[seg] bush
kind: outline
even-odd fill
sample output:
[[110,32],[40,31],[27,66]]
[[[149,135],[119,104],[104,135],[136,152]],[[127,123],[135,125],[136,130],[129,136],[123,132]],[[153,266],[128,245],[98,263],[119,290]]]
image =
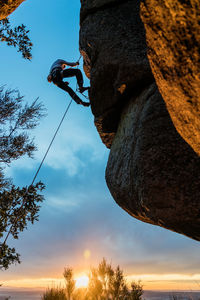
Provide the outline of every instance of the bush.
[[118,265],[115,270],[104,258],[99,264],[97,268],[92,268],[89,275],[89,283],[87,288],[75,288],[75,281],[73,278],[73,270],[69,267],[64,270],[64,275],[66,287],[65,289],[59,288],[54,288],[47,290],[42,299],[43,300],[107,300],[142,300],[143,288],[140,282],[132,282],[129,289],[125,279],[122,271]]
[[51,288],[47,289],[47,290],[42,297],[42,300],[67,300],[65,292],[65,290],[61,288],[57,287],[58,288]]

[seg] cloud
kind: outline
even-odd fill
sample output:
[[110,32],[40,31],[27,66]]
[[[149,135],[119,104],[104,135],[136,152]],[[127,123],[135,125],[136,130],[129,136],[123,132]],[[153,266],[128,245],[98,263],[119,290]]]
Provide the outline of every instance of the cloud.
[[[14,266],[3,275],[3,279],[27,277],[27,274],[33,278],[53,276],[61,276],[64,266],[69,265],[74,267],[76,271],[88,268],[93,264],[97,264],[104,256],[115,265],[119,264],[124,270],[126,274],[134,274],[138,276],[142,274],[159,274],[178,273],[182,275],[192,273],[197,275],[199,266],[199,247],[198,243],[180,235],[152,225],[143,223],[131,217],[117,205],[110,195],[105,183],[104,175],[108,151],[100,141],[95,129],[91,125],[93,121],[91,116],[84,114],[74,105],[71,112],[70,118],[66,120],[36,180],[41,180],[46,184],[45,201],[42,205],[40,216],[40,221],[23,233],[18,241],[11,242],[22,255],[22,265]],[[36,135],[39,150],[36,154],[36,160],[25,159],[17,161],[9,171],[17,185],[26,185],[30,183],[48,145],[55,127],[55,121],[50,114],[48,122],[42,124]],[[85,249],[90,251],[91,255],[87,262],[84,258]]]
[[[97,134],[94,128],[90,128],[87,123],[85,127],[85,119],[80,117],[79,122],[75,122],[74,115],[72,119],[65,123],[64,123],[49,152],[45,160],[43,165],[51,168],[55,170],[64,169],[70,177],[78,174],[81,170],[87,166],[88,161],[95,162],[99,161],[103,162],[108,155],[108,151],[99,140],[97,144]],[[55,131],[55,124],[50,128],[43,124],[44,127],[36,132],[37,136],[36,143],[38,146],[38,150],[35,154],[35,160],[26,157],[13,162],[11,168],[7,168],[6,172],[6,176],[15,177],[15,170],[26,169],[31,172],[36,170],[43,158],[49,145]]]

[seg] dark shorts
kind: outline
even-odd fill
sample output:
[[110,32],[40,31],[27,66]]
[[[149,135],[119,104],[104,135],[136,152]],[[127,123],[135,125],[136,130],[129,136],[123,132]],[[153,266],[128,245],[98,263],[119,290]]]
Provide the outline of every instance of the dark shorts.
[[62,74],[61,76],[62,69],[61,68],[57,68],[53,70],[51,74],[52,76],[52,80],[54,84],[56,84],[62,81]]

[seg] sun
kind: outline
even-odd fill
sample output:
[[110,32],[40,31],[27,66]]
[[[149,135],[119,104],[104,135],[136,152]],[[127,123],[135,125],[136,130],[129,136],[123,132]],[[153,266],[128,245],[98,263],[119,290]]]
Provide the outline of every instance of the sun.
[[85,275],[77,278],[76,279],[76,288],[87,287],[88,285],[89,280],[88,276]]

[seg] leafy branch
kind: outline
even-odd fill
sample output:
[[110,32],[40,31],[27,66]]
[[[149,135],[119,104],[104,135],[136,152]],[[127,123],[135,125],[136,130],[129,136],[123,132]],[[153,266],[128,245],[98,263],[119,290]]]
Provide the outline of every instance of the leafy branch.
[[28,36],[29,30],[26,30],[26,26],[23,24],[19,26],[12,28],[11,27],[10,22],[8,18],[4,18],[6,19],[0,20],[0,41],[5,42],[6,42],[8,46],[13,46],[18,48],[18,50],[17,51],[22,53],[23,58],[30,60],[32,57],[31,51],[33,45],[30,40]]
[[41,193],[45,187],[43,183],[39,182],[34,185],[20,188],[13,185],[11,179],[5,178],[3,170],[6,165],[10,165],[12,161],[26,155],[32,158],[33,152],[36,148],[33,141],[29,136],[27,131],[34,128],[38,123],[41,117],[45,115],[43,105],[36,99],[31,105],[23,104],[24,99],[17,90],[8,90],[4,91],[4,87],[0,87],[0,164],[1,162],[0,171],[0,238],[3,242],[0,242],[0,269],[7,269],[11,263],[20,263],[20,257],[18,253],[16,253],[15,248],[10,248],[7,244],[7,239],[10,234],[14,239],[18,239],[19,233],[27,228],[28,223],[33,223],[38,220],[40,205],[44,198]]

